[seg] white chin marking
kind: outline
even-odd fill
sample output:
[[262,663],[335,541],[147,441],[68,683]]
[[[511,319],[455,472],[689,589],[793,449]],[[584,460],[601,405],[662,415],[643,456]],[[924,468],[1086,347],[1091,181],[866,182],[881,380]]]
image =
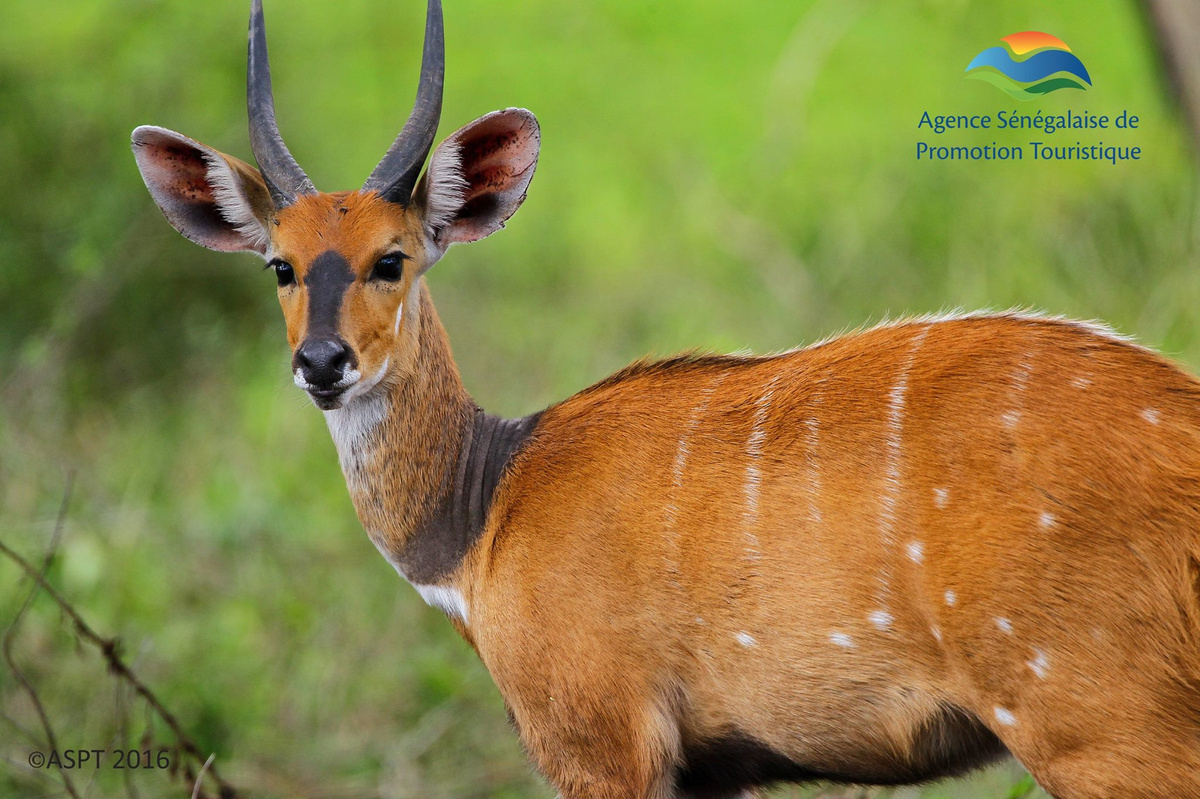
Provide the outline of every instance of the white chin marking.
[[348,388],[346,392],[342,397],[342,403],[345,404],[356,398],[368,393],[378,385],[386,374],[390,365],[390,354],[375,374],[365,380],[358,379],[362,375],[355,369],[356,382]]

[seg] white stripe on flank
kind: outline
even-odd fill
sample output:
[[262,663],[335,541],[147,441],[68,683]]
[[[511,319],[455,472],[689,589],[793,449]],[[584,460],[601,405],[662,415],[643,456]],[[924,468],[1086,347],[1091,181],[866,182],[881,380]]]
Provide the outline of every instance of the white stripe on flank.
[[[820,507],[820,501],[822,489],[822,482],[820,470],[820,462],[817,455],[820,442],[820,422],[815,412],[823,402],[823,395],[815,389],[811,402],[812,407],[811,414],[805,421],[806,433],[806,443],[808,458],[808,482],[810,493],[809,518],[815,524],[822,524],[822,515]],[[818,383],[824,382],[823,377]]]
[[1014,394],[1013,407],[1001,415],[1004,426],[1010,430],[1015,429],[1022,418],[1022,410],[1024,406],[1024,398],[1023,394],[1029,383],[1032,373],[1032,353],[1026,352],[1013,375],[1011,386]]
[[672,484],[664,510],[664,521],[666,544],[664,558],[669,581],[676,587],[682,590],[683,586],[680,581],[678,512],[677,498],[683,493],[685,471],[690,454],[689,441],[701,423],[707,411],[712,397],[725,378],[725,373],[721,373],[700,393],[700,401],[694,410],[679,440],[672,468]]
[[777,374],[771,380],[756,404],[753,426],[747,442],[747,463],[744,488],[744,500],[745,506],[744,519],[747,560],[756,561],[761,557],[758,547],[759,543],[755,532],[759,519],[759,499],[762,475],[760,461],[766,437],[766,425],[775,387],[781,375]]
[[[915,333],[910,343],[908,354],[890,394],[887,421],[887,448],[885,454],[885,483],[880,512],[879,524],[882,547],[882,565],[879,573],[881,614],[890,618],[886,611],[891,589],[891,565],[896,543],[896,509],[903,486],[901,464],[906,403],[910,371],[919,350],[929,330],[928,324]],[[883,629],[887,625],[876,625]]]

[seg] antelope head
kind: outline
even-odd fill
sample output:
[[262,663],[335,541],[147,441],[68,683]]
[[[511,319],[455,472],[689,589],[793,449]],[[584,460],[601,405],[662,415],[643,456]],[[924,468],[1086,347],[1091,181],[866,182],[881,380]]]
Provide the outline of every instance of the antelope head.
[[512,108],[487,114],[455,132],[435,149],[422,175],[440,119],[444,73],[443,23],[440,0],[429,0],[419,87],[413,111],[390,149],[358,191],[320,193],[285,146],[277,128],[261,0],[253,0],[250,19],[247,87],[250,143],[258,168],[168,129],[142,126],[132,133],[133,152],[148,190],[170,223],[187,238],[214,251],[255,251],[274,271],[291,349],[294,380],[324,410],[333,410],[411,372],[418,354],[417,319],[420,278],[454,243],[478,240],[501,228],[522,202],[536,166],[540,140],[537,119],[528,110]]

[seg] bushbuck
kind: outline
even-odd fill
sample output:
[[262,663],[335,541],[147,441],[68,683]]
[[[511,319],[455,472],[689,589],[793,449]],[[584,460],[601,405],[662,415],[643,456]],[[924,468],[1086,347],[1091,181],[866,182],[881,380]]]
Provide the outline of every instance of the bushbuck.
[[209,249],[258,253],[275,272],[297,384],[324,413],[359,519],[378,550],[429,604],[441,609],[490,670],[532,760],[565,799],[731,798],[772,782],[813,780],[892,785],[952,776],[1011,754],[1059,799],[1200,796],[1200,383],[1167,360],[1097,325],[1017,313],[907,319],[781,354],[760,357],[693,355],[637,363],[550,408],[513,420],[480,410],[464,389],[423,276],[455,242],[472,242],[500,229],[523,201],[537,162],[541,134],[533,113],[516,107],[490,113],[461,128],[431,151],[443,99],[443,11],[429,0],[419,89],[414,109],[392,147],[358,191],[320,193],[286,149],[275,121],[261,0],[252,0],[247,95],[251,146],[258,168],[161,127],[138,127],[133,150],[150,194],[178,232]]

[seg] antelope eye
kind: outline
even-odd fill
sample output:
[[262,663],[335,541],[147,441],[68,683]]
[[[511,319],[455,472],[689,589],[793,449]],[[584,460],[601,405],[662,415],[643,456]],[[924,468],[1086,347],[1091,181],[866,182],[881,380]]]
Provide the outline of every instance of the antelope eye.
[[399,280],[402,274],[402,265],[407,256],[400,253],[391,253],[380,258],[375,264],[371,274],[371,278],[392,282]]
[[274,270],[279,287],[287,286],[295,283],[295,277],[294,270],[291,264],[285,261],[276,259],[267,265]]

